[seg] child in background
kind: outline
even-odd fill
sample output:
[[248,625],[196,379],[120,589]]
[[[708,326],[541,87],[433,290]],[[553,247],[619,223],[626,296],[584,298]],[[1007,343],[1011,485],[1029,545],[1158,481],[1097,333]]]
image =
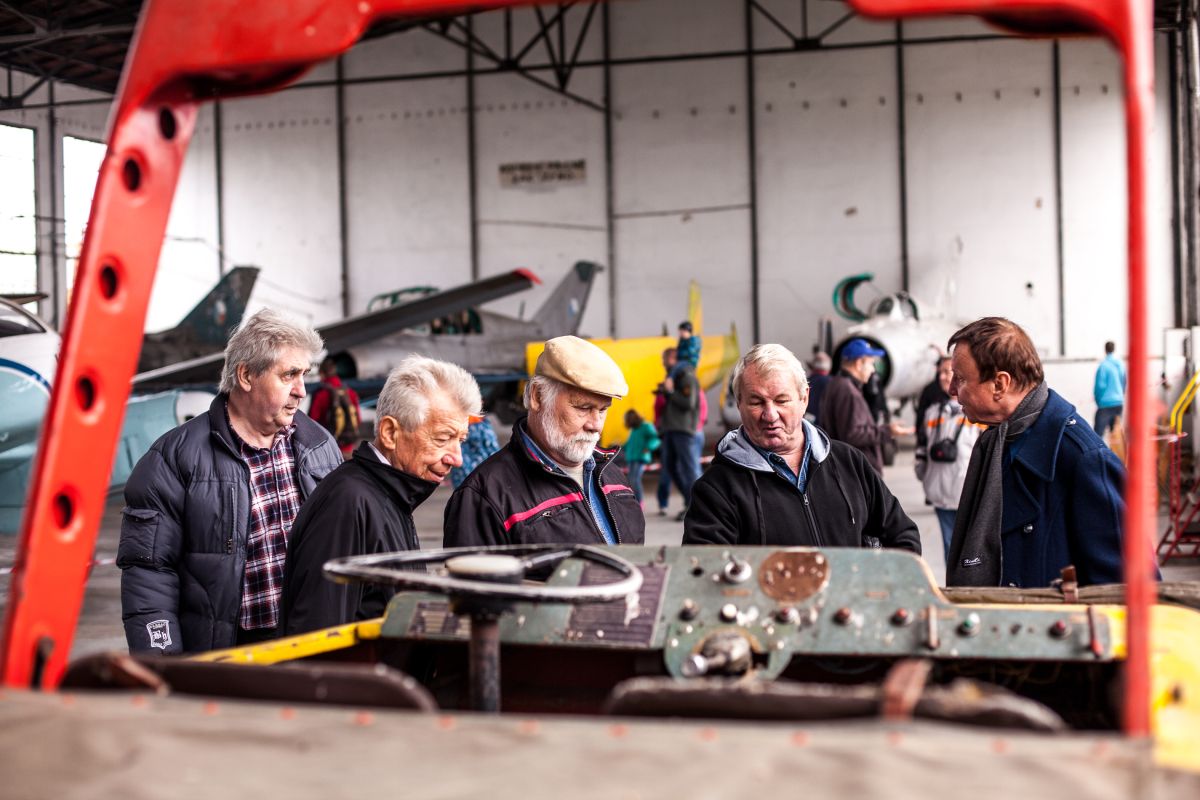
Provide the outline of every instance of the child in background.
[[624,448],[629,480],[639,504],[643,499],[642,476],[646,465],[650,463],[653,451],[659,447],[660,439],[654,425],[644,420],[637,411],[631,409],[626,412],[624,419],[625,426],[631,431]]
[[702,344],[702,339],[693,335],[693,327],[690,320],[686,320],[679,324],[679,336],[676,349],[677,353],[677,363],[690,362],[694,368],[698,368]]

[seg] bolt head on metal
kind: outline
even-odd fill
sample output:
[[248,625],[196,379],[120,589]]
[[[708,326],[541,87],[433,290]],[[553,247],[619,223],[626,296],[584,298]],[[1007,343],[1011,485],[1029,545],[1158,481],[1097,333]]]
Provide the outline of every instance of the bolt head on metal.
[[834,618],[834,622],[840,625],[847,625],[853,618],[853,611],[848,607],[841,607],[835,613]]
[[793,607],[785,607],[777,610],[775,614],[776,621],[782,624],[798,624],[800,621],[800,615],[797,609]]
[[978,614],[971,612],[961,621],[958,627],[958,633],[962,636],[973,636],[977,634],[981,628],[981,622]]
[[680,618],[684,620],[694,620],[700,611],[697,605],[692,599],[688,598],[683,601],[679,613]]
[[905,608],[898,608],[892,615],[890,619],[892,625],[899,627],[905,626],[911,623],[912,619],[911,613]]
[[752,568],[748,561],[741,560],[733,556],[726,562],[722,573],[724,580],[730,583],[740,583],[749,579],[752,573]]
[[1050,635],[1055,638],[1063,638],[1069,634],[1070,628],[1068,624],[1063,620],[1056,620],[1050,628]]
[[727,622],[731,622],[737,619],[738,613],[737,607],[731,603],[723,605],[720,611],[720,618]]

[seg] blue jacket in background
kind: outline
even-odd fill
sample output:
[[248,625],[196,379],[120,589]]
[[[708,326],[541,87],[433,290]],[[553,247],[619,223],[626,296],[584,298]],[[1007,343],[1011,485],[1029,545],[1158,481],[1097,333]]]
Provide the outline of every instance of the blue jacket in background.
[[1002,586],[1045,587],[1059,577],[1062,568],[1073,563],[1081,586],[1123,581],[1122,561],[1125,467],[1070,403],[1051,389],[1047,404],[1034,426],[1006,447],[1003,485],[1002,551],[1003,555]]
[[1126,386],[1126,373],[1124,367],[1111,353],[1102,360],[1096,371],[1094,386],[1094,398],[1098,408],[1106,408],[1123,406]]

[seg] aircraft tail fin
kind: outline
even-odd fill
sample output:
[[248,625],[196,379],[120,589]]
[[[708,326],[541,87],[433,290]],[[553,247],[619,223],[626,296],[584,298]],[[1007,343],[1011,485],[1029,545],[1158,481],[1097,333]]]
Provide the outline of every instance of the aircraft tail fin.
[[237,266],[226,273],[207,295],[190,311],[172,332],[177,333],[188,330],[187,339],[198,344],[206,344],[223,349],[234,331],[242,320],[250,295],[259,273],[259,268],[252,266]]
[[686,319],[692,323],[693,329],[693,334],[697,336],[702,335],[703,329],[703,314],[701,292],[699,285],[695,280],[689,281],[687,314]]
[[593,262],[577,261],[554,291],[538,310],[532,320],[539,332],[540,338],[552,338],[556,336],[578,333],[581,320],[596,276],[602,268]]

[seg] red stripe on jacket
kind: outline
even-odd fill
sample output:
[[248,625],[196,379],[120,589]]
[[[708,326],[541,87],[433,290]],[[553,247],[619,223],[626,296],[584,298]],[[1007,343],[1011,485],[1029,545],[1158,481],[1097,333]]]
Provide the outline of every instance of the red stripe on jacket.
[[[504,528],[507,533],[514,525],[551,508],[568,503],[584,501],[584,496],[582,492],[574,492],[546,500],[531,509],[513,514],[504,521]],[[614,491],[623,490],[632,491],[630,487],[620,484],[609,484],[602,487],[604,494],[609,494]]]

